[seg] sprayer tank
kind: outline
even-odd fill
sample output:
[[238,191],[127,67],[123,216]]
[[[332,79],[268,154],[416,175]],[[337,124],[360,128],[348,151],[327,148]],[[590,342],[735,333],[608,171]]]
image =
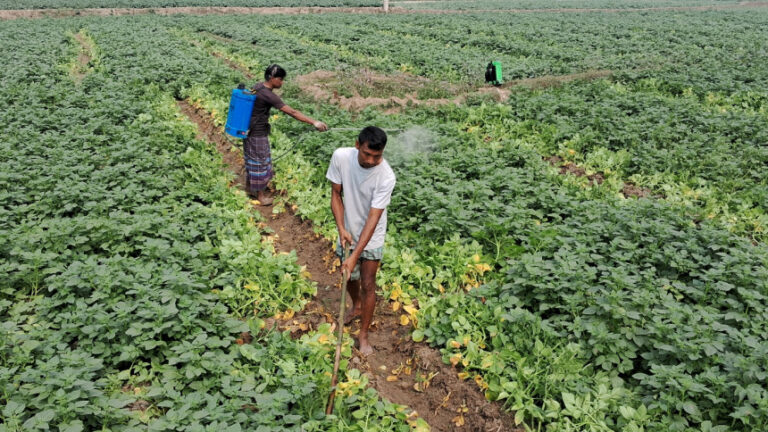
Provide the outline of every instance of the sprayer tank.
[[241,85],[232,91],[225,131],[229,134],[237,138],[246,138],[256,96],[245,89],[244,85]]

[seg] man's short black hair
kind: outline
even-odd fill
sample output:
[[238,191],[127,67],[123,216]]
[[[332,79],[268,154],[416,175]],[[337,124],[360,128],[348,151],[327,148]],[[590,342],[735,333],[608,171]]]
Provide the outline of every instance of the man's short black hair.
[[387,135],[383,130],[375,126],[366,126],[360,133],[358,137],[358,142],[361,146],[367,144],[368,148],[376,151],[383,150],[387,142]]
[[282,67],[276,64],[270,64],[266,69],[264,73],[265,80],[268,80],[272,78],[285,78],[287,73]]

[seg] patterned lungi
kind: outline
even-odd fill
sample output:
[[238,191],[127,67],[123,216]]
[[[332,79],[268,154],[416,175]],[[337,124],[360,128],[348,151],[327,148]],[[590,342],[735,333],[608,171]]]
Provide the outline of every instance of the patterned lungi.
[[266,189],[268,183],[274,175],[272,164],[271,155],[270,144],[268,136],[259,137],[255,136],[249,136],[244,141],[244,153],[246,176],[246,188],[249,193],[254,193]]

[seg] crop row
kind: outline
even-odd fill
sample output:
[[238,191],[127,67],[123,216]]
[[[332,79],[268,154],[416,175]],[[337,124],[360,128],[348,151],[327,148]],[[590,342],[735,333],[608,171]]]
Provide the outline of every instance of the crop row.
[[[546,124],[516,120],[513,110],[537,99],[550,101],[534,106],[541,111],[556,103],[560,90],[517,92],[514,107],[469,107],[432,110],[410,109],[407,116],[387,116],[368,111],[356,115],[355,122],[410,130],[414,124],[430,129],[424,154],[397,155],[398,142],[408,135],[394,136],[390,156],[400,179],[389,213],[394,226],[382,277],[387,297],[399,303],[405,293],[420,300],[415,337],[445,347],[446,359],[483,375],[475,381],[493,398],[506,399],[521,421],[544,422],[559,430],[754,430],[766,426],[765,366],[761,361],[766,348],[766,250],[724,230],[718,221],[692,221],[693,208],[685,204],[620,199],[598,187],[586,189],[559,175],[541,159],[535,140],[511,133],[504,124],[546,129]],[[327,187],[323,175],[330,154],[342,135],[299,136],[298,153],[280,163],[277,181],[299,205],[299,211],[332,233],[332,221],[327,209]],[[639,81],[635,91],[695,119],[698,114],[714,131],[729,125],[716,126],[693,94],[687,100],[657,90],[641,92],[647,82]],[[619,89],[623,85],[599,84],[567,86],[561,93]],[[323,107],[335,124],[346,125],[353,121],[349,114]],[[274,142],[279,150],[291,148],[289,138],[279,131]],[[472,239],[484,248],[474,261],[460,259],[473,250]],[[278,129],[300,134],[300,129],[289,123],[279,123]],[[636,96],[623,102],[619,91],[614,98],[632,108],[631,102],[643,102]],[[485,273],[487,259],[497,272]],[[597,113],[583,116],[587,121],[597,121]],[[482,279],[487,283],[480,290],[473,287]],[[461,269],[475,268],[476,272],[462,275]],[[689,103],[694,111],[683,111]]]
[[[96,20],[4,24],[1,29],[6,51],[0,96],[5,109],[1,122],[4,133],[0,177],[2,196],[0,233],[0,429],[6,431],[46,429],[75,431],[108,428],[115,430],[242,430],[359,430],[358,421],[367,419],[383,430],[410,430],[403,414],[365,388],[366,380],[355,371],[347,371],[336,415],[324,416],[334,339],[328,324],[296,341],[278,333],[262,331],[264,317],[287,308],[299,308],[316,288],[301,276],[293,255],[277,255],[253,224],[259,214],[250,210],[244,195],[231,189],[219,155],[206,143],[196,140],[194,127],[181,119],[173,95],[191,83],[210,78],[223,83],[234,80],[233,72],[200,56],[170,33],[148,21],[101,22]],[[69,66],[81,48],[64,35],[86,33],[100,52],[99,63],[78,83],[69,76]]]
[[[514,92],[512,105],[411,109],[407,115],[385,115],[369,110],[355,115],[302,98],[295,87],[284,90],[293,105],[336,126],[376,125],[409,130],[393,137],[387,152],[400,178],[391,207],[391,228],[382,276],[384,291],[394,307],[407,305],[406,317],[418,326],[413,336],[443,347],[446,360],[466,368],[462,374],[480,373],[475,380],[493,398],[503,399],[527,423],[545,422],[557,430],[755,430],[766,427],[765,340],[766,248],[722,230],[720,220],[692,221],[698,210],[686,204],[619,199],[609,187],[587,187],[577,179],[561,176],[540,157],[566,140],[546,140],[559,130],[579,130],[556,113],[540,119],[525,109],[529,103],[544,109],[557,98],[588,96],[604,104],[617,99],[628,105],[646,98],[675,112],[682,109],[701,124],[698,134],[723,125],[705,104],[708,90],[679,93],[627,75],[625,83],[574,84],[563,89]],[[186,39],[191,33],[165,26],[206,21],[224,27],[221,18],[173,18],[142,17],[109,22],[86,21],[93,40],[102,47],[101,75],[83,80],[85,94],[106,98],[100,89],[111,84],[135,90],[105,118],[146,125],[143,134],[170,126],[168,116],[131,114],[135,100],[162,100],[167,93],[194,98],[222,120],[229,88],[244,78]],[[275,152],[293,151],[279,163],[276,182],[325,235],[334,233],[324,172],[332,150],[355,137],[338,132],[304,135],[301,125],[278,119],[274,138]],[[330,61],[286,50],[282,57],[266,59],[309,69]],[[23,58],[17,68],[4,72],[20,83],[40,73]],[[44,91],[28,91],[20,84],[8,86],[7,99],[21,94],[33,100],[55,97]],[[263,55],[280,55],[255,35],[241,41]],[[592,111],[566,105],[559,109],[583,109],[583,123],[606,111],[623,120],[628,117],[616,108]],[[758,99],[733,111],[755,122],[760,122]],[[413,142],[414,125],[430,131],[416,135],[419,153],[397,147]],[[350,59],[356,53],[351,45],[324,44],[324,48],[341,47]],[[145,163],[172,160],[169,154],[151,158]],[[616,98],[600,99],[600,92],[613,91]],[[722,73],[732,73],[732,63],[723,63]],[[30,123],[51,128],[50,119]],[[58,203],[74,198],[63,191]],[[315,39],[313,34],[301,36],[306,44]],[[18,273],[37,275],[26,266]],[[626,136],[636,130],[628,122]],[[46,99],[35,110],[56,100]],[[72,105],[87,106],[85,98]],[[131,181],[149,181],[133,175]]]
[[[384,270],[387,296],[399,299],[402,286],[424,309],[416,336],[446,348],[446,358],[481,373],[490,398],[506,398],[521,418],[538,419],[568,430],[632,430],[643,425],[650,430],[693,430],[711,425],[746,430],[765,425],[764,389],[754,381],[764,382],[766,370],[760,360],[766,347],[766,251],[712,223],[695,224],[677,205],[594,196],[562,180],[533,151],[515,140],[503,140],[492,148],[480,140],[448,131],[458,129],[443,117],[438,119],[425,112],[421,118],[411,111],[408,118],[364,116],[357,121],[403,127],[413,121],[440,133],[437,145],[429,155],[396,165],[399,185],[390,208],[390,219],[397,230],[390,240]],[[302,157],[309,161],[295,177],[310,185],[284,183],[288,188],[308,190],[291,194],[301,207],[318,208],[317,222],[330,220],[316,201],[324,186],[322,174],[334,137],[302,140]],[[477,261],[479,269],[488,257],[498,273],[481,274],[487,285],[475,291],[470,280],[449,284],[444,275],[460,273],[444,264],[458,261],[438,246],[471,245],[470,238],[481,243],[485,255]],[[457,285],[471,293],[463,296]],[[467,115],[457,108],[455,116]]]
[[[517,138],[533,144],[544,158],[555,155],[584,166],[589,172],[600,172],[607,181],[604,188],[618,194],[625,180],[649,188],[657,195],[695,208],[694,220],[712,218],[758,241],[764,241],[768,220],[765,205],[766,178],[766,99],[765,62],[744,60],[764,57],[765,16],[749,12],[731,12],[715,15],[699,13],[554,16],[477,15],[472,17],[452,16],[441,20],[441,25],[430,25],[430,16],[375,17],[334,15],[335,31],[327,32],[328,16],[322,22],[315,17],[265,18],[191,18],[177,21],[195,30],[226,36],[225,40],[208,39],[210,43],[250,62],[268,58],[284,62],[295,76],[321,69],[372,68],[392,75],[407,71],[442,81],[478,83],[488,46],[506,54],[505,72],[522,77],[585,71],[596,68],[615,69],[613,81],[570,85],[551,91],[513,91],[506,108],[492,107],[473,111],[463,126],[490,139]],[[484,116],[505,117],[491,128],[478,127]],[[705,20],[713,31],[702,34],[697,26]],[[516,69],[532,62],[540,65],[527,72]],[[485,26],[472,24],[480,16]],[[713,36],[720,34],[733,35],[727,38]]]

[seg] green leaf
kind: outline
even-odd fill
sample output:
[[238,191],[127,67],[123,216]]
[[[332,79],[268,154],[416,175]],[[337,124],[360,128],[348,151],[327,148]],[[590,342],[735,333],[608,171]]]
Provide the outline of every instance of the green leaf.
[[694,402],[689,400],[689,401],[684,402],[682,405],[683,410],[696,418],[700,417],[700,412],[697,406]]
[[572,412],[576,410],[578,408],[576,405],[576,399],[574,395],[570,393],[564,392],[563,394],[562,392],[562,397],[564,404],[566,408],[567,409]]
[[13,417],[23,412],[25,407],[24,403],[19,403],[13,400],[9,400],[2,412],[3,417]]
[[632,420],[636,412],[634,408],[627,406],[619,406],[619,411],[622,417],[627,420]]
[[59,426],[60,432],[79,432],[83,431],[84,427],[82,421],[78,420],[74,420],[74,421],[67,423],[63,424]]
[[515,424],[515,425],[519,425],[524,422],[525,410],[521,409],[515,412],[514,420]]

